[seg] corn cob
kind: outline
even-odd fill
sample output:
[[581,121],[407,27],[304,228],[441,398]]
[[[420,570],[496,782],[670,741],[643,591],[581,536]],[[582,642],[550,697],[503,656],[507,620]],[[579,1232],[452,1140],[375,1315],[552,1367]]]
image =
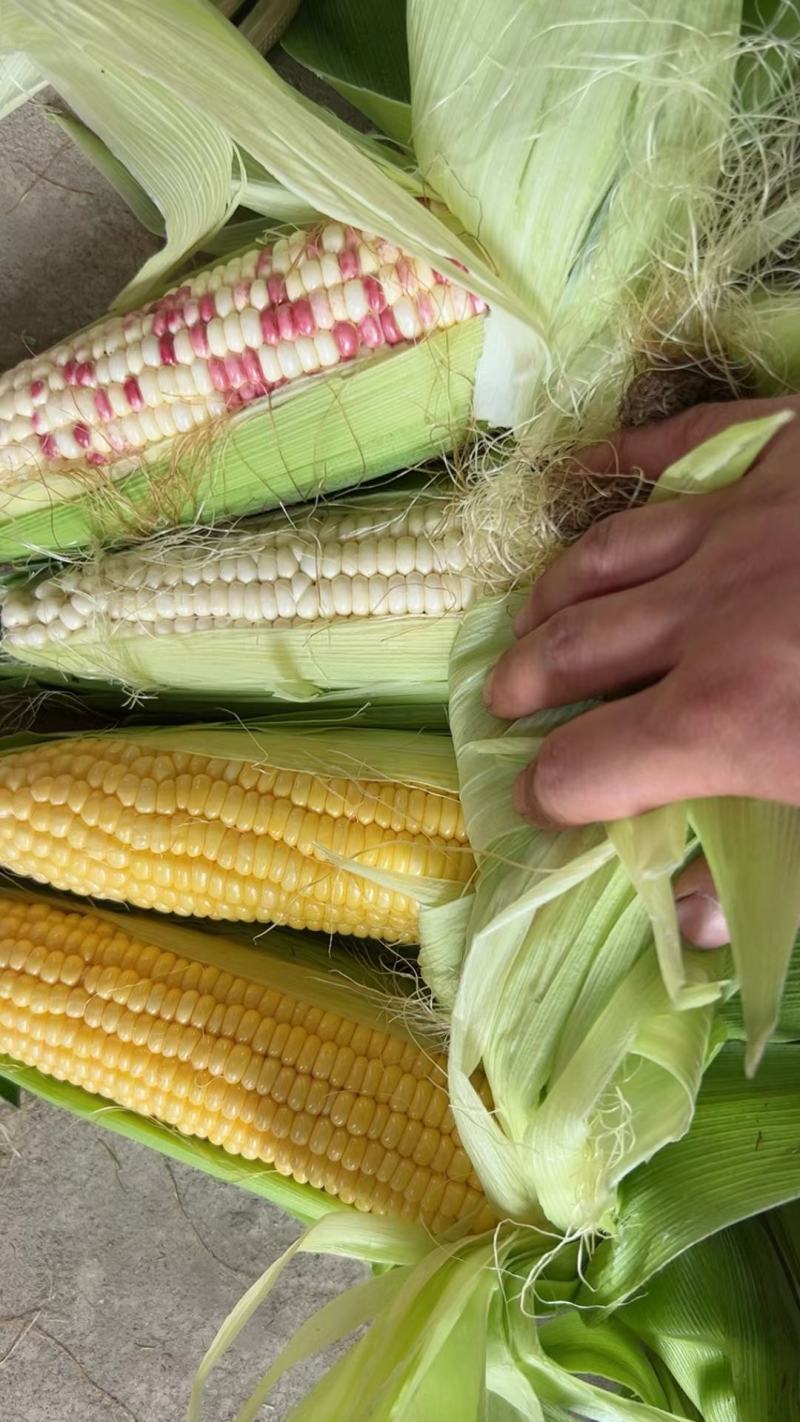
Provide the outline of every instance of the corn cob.
[[102,320],[72,341],[23,363],[0,378],[0,491],[9,495],[32,478],[64,475],[89,467],[111,465],[120,471],[174,439],[307,376],[447,328],[485,310],[484,303],[387,242],[336,222],[315,231],[299,232],[196,275],[141,310]]
[[433,617],[462,612],[474,601],[475,585],[466,570],[467,557],[458,516],[435,499],[421,499],[410,508],[406,502],[386,506],[367,501],[358,509],[330,510],[291,523],[285,519],[257,533],[232,533],[191,540],[155,541],[10,591],[1,610],[5,649],[36,662],[36,649],[51,648],[65,641],[88,642],[99,638],[97,676],[108,673],[108,637],[188,635],[196,632],[295,626],[335,619],[398,616]]
[[[418,909],[413,885],[420,876],[462,886],[474,870],[456,795],[410,788],[405,784],[302,773],[265,766],[257,744],[246,761],[159,749],[113,736],[48,742],[0,758],[0,865],[53,887],[185,916],[263,922],[412,943],[418,938]],[[408,892],[392,890],[359,875],[358,867],[408,879]],[[330,854],[353,860],[353,870],[333,864]]]
[[489,1228],[494,1218],[457,1136],[447,1098],[445,1058],[413,1044],[399,1029],[387,1030],[314,1005],[272,985],[261,953],[234,948],[236,966],[252,962],[253,978],[166,950],[126,931],[125,921],[0,894],[0,1050],[19,1062],[249,1159],[258,1160],[362,1210],[419,1220],[438,1234],[456,1227]]

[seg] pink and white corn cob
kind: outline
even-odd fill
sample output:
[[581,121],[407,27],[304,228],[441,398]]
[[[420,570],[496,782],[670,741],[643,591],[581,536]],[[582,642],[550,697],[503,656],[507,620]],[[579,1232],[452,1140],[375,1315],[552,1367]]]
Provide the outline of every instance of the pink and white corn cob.
[[145,308],[99,322],[76,338],[23,363],[0,378],[0,486],[21,483],[38,472],[64,472],[147,456],[164,442],[284,388],[292,382],[466,321],[486,310],[484,302],[381,238],[331,222],[314,231],[296,234],[199,273]]

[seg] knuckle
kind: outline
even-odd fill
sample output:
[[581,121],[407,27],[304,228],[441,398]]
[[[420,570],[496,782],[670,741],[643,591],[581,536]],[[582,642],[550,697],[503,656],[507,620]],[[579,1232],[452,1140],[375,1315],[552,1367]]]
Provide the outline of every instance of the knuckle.
[[704,442],[719,431],[721,424],[721,414],[725,413],[726,407],[720,403],[704,402],[691,407],[679,416],[686,448],[691,450]]
[[558,733],[554,732],[547,736],[540,747],[535,766],[534,782],[536,797],[547,807],[557,807],[561,799],[570,774],[570,758],[567,753],[567,749]]
[[621,549],[625,535],[624,513],[617,513],[608,516],[593,524],[584,535],[580,544],[580,554],[581,568],[584,576],[593,580],[603,580],[614,574],[618,566]]
[[758,698],[757,680],[752,671],[739,667],[734,670],[719,670],[694,680],[675,709],[674,718],[675,729],[681,740],[692,746],[705,746],[735,754],[739,745],[752,727],[754,708]]
[[553,615],[544,626],[542,630],[540,651],[542,659],[548,669],[556,672],[568,669],[574,665],[579,656],[579,647],[582,640],[582,617],[576,608],[564,608]]

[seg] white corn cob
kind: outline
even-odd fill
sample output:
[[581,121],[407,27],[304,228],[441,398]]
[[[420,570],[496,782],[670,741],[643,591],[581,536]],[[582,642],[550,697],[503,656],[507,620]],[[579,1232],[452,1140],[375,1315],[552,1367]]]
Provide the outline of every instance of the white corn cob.
[[146,456],[168,439],[187,433],[228,410],[237,410],[301,377],[332,369],[340,363],[444,329],[485,310],[484,303],[382,239],[334,222],[278,241],[200,273],[141,310],[103,320],[72,340],[27,361],[0,377],[0,486],[20,484],[35,473],[49,474]]
[[465,611],[475,597],[475,584],[469,575],[459,516],[437,499],[420,499],[402,512],[365,504],[356,512],[333,508],[292,525],[283,518],[279,525],[253,533],[230,533],[201,539],[157,540],[8,592],[2,612],[4,638],[7,649],[41,647],[83,636],[188,633],[199,631],[306,624],[335,619],[397,616],[434,617]]

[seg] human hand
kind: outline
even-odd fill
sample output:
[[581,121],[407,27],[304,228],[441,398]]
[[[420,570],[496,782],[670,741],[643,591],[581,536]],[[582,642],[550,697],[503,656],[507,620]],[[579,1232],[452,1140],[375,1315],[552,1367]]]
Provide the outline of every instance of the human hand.
[[[800,421],[780,430],[743,480],[723,490],[629,510],[600,521],[541,576],[515,620],[516,643],[499,661],[484,691],[488,708],[499,717],[511,718],[593,697],[616,696],[546,736],[536,761],[517,780],[514,803],[521,814],[549,828],[627,817],[679,799],[740,794],[800,805],[800,760],[795,749],[800,703]],[[583,453],[582,462],[599,474],[638,467],[651,480],[689,450],[731,424],[788,409],[800,410],[800,397],[700,406],[661,424],[623,432],[608,444]],[[725,925],[710,896],[710,878],[698,887],[702,864],[688,873],[691,892],[678,902],[684,931],[705,947],[727,940]]]

